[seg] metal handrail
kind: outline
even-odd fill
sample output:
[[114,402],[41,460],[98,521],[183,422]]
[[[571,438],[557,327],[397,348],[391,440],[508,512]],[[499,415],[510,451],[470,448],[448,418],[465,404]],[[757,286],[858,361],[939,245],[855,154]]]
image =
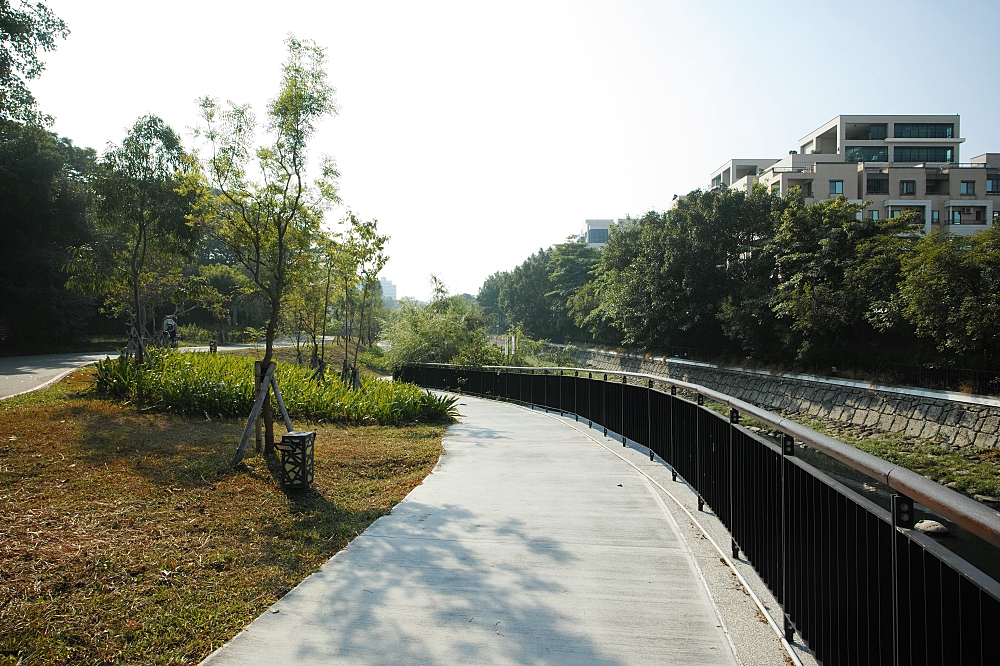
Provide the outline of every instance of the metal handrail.
[[[746,402],[700,385],[651,374],[601,369],[596,371],[602,374],[656,381],[700,394],[707,398],[735,409],[833,458],[857,471],[885,484],[894,490],[925,506],[994,546],[1000,548],[1000,513],[970,498],[910,470],[870,454],[783,417]],[[595,372],[594,368],[496,366],[481,366],[483,370],[509,371],[534,374],[538,372]],[[460,368],[472,367],[437,363],[425,363],[429,367]]]

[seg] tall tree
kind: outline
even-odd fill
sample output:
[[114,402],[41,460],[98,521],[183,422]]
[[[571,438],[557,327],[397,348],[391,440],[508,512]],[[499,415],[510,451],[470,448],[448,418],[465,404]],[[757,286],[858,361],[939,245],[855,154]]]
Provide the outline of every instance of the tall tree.
[[936,232],[917,242],[912,252],[904,258],[899,292],[896,296],[897,308],[905,319],[915,326],[918,334],[933,341],[939,351],[953,358],[963,358],[976,365],[996,367],[1000,345],[1000,229],[993,227],[969,237]]
[[37,127],[0,120],[0,227],[3,231],[3,241],[0,245],[0,340],[20,344],[32,341],[62,339],[77,334],[90,322],[96,309],[92,297],[64,290],[67,276],[62,272],[66,247],[82,245],[91,238],[86,212],[91,200],[90,180],[94,169],[95,155],[93,150],[75,147],[68,139],[62,139]]
[[[189,218],[198,192],[198,173],[173,130],[156,116],[148,115],[138,119],[120,145],[109,147],[100,160],[93,184],[95,194],[94,219],[98,235],[94,243],[77,248],[71,261],[72,286],[104,294],[113,311],[126,310],[140,332],[144,331],[147,312],[143,305],[143,290],[154,292],[172,284],[171,292],[183,287],[178,259],[193,254],[200,232]],[[140,364],[143,360],[141,348],[136,359]]]
[[31,124],[44,125],[50,124],[52,119],[37,110],[36,101],[25,82],[35,78],[44,70],[44,64],[39,57],[39,51],[47,52],[55,49],[57,38],[65,38],[70,34],[66,24],[41,2],[31,4],[23,0],[0,0],[0,120]]
[[269,306],[270,313],[266,330],[263,364],[266,368],[273,356],[273,343],[290,274],[301,256],[309,251],[325,207],[339,201],[336,182],[339,175],[331,159],[323,159],[320,177],[311,187],[306,178],[307,148],[321,119],[336,114],[335,90],[327,81],[324,50],[311,41],[289,36],[286,40],[288,55],[283,65],[279,94],[268,104],[266,130],[271,139],[269,144],[253,149],[251,145],[257,129],[254,115],[248,106],[231,105],[223,110],[217,100],[207,97],[201,100],[203,125],[199,130],[212,147],[207,167],[215,193],[207,205],[215,234],[228,248],[232,256],[242,265]]
[[856,359],[878,353],[879,343],[876,328],[886,329],[885,315],[898,285],[902,259],[917,240],[916,213],[907,212],[893,218],[874,219],[863,216],[865,203],[854,204],[840,197],[805,206],[800,198],[794,198],[782,214],[781,221],[772,244],[778,281],[770,303],[777,316],[789,325],[788,349],[798,360],[822,365]]

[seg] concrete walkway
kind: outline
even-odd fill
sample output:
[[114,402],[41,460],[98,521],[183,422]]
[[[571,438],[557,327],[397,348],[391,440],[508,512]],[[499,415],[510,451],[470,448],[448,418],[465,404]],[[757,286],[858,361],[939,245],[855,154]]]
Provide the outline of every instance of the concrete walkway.
[[432,474],[395,508],[203,663],[215,666],[242,664],[714,664],[732,666],[737,661],[689,548],[652,487],[629,464],[567,421],[507,404],[462,397],[462,423],[449,428],[445,454]]

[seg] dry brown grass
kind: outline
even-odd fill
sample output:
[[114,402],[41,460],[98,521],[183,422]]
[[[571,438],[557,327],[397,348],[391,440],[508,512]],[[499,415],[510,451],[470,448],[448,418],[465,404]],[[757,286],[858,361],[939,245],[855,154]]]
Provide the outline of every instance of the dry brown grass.
[[415,426],[402,428],[317,426],[315,489],[299,494],[282,492],[274,477],[274,465],[257,456],[235,471],[228,466],[243,424],[235,420],[209,421],[158,414],[143,414],[87,396],[91,371],[85,370],[48,390],[0,402],[0,654],[0,664],[140,663],[192,665],[223,643],[397,503],[430,472],[440,455],[443,426]]

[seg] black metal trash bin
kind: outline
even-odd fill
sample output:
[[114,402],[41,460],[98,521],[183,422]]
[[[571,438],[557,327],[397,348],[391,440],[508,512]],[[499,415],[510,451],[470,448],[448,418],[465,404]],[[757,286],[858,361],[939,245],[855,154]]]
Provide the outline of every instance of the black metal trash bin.
[[281,482],[282,486],[288,489],[308,489],[313,481],[314,469],[314,448],[315,432],[290,432],[283,435],[280,443],[275,446],[281,453],[281,465],[282,469]]

